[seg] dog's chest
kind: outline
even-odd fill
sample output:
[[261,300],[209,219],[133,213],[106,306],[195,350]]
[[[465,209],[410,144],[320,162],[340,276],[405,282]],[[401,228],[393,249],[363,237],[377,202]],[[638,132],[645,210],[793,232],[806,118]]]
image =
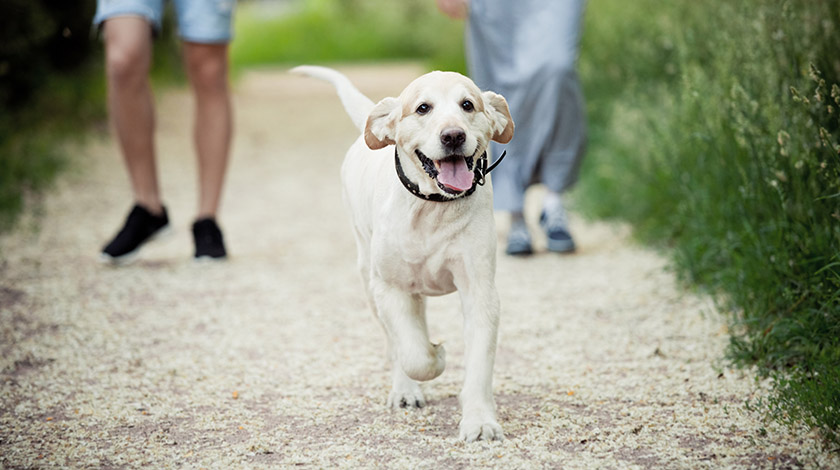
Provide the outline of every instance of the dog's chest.
[[378,276],[389,284],[408,292],[425,295],[444,295],[455,291],[455,274],[462,265],[460,260],[452,256],[451,247],[447,245],[436,245],[432,242],[421,240],[408,240],[391,237],[382,243],[378,249],[373,253],[373,260],[374,268]]

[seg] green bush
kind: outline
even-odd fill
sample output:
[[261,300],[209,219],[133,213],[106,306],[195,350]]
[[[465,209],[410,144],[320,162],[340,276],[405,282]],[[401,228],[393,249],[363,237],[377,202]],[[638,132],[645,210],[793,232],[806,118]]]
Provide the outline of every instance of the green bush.
[[[0,4],[0,124],[0,233],[10,228],[21,209],[27,195],[39,194],[71,160],[62,146],[67,139],[80,137],[91,123],[104,120],[105,114],[105,89],[101,43],[92,32],[91,22],[95,11],[96,0],[3,0]],[[170,81],[182,77],[171,15],[166,17],[164,33],[157,41],[154,68],[156,81]]]
[[72,124],[97,114],[90,104],[91,100],[87,85],[74,75],[90,66],[88,59],[95,48],[89,39],[90,23],[96,0],[81,0],[70,2],[54,0],[5,0],[0,6],[0,108],[4,110],[0,115],[0,232],[8,228],[21,208],[24,194],[40,189],[51,180],[63,163],[55,136],[67,133]]
[[840,41],[840,10],[833,1],[792,2],[777,0],[719,3],[637,1],[602,0],[590,3],[581,67],[586,94],[590,102],[591,144],[579,196],[580,204],[592,214],[629,220],[643,239],[671,248],[679,275],[715,294],[733,317],[731,356],[741,364],[755,364],[776,380],[776,392],[770,404],[775,415],[785,421],[801,420],[820,428],[828,439],[840,443],[840,210],[840,59],[835,50]]
[[297,65],[307,63],[354,61],[425,59],[434,68],[464,70],[462,22],[449,19],[438,11],[433,0],[402,0],[398,2],[387,0],[312,0],[287,4],[275,4],[264,2],[240,2],[236,15],[235,39],[232,45],[232,62],[235,69],[250,66],[270,64]]

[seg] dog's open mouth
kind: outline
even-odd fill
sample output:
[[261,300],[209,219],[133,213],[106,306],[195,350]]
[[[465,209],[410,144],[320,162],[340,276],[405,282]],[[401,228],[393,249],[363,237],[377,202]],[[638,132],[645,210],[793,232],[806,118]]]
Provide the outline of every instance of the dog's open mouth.
[[472,156],[467,157],[462,155],[453,155],[440,160],[432,160],[425,156],[419,149],[415,151],[427,174],[435,180],[440,188],[449,193],[455,194],[463,192],[469,189],[473,186],[475,175],[473,171],[474,160]]

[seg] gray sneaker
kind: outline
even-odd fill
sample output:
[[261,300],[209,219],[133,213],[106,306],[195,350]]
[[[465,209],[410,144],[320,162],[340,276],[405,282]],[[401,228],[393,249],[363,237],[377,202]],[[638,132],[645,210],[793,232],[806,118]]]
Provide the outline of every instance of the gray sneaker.
[[516,256],[523,256],[532,254],[531,238],[526,225],[524,222],[515,222],[512,225],[508,234],[506,254]]
[[565,210],[559,206],[551,211],[544,210],[541,215],[540,220],[540,224],[546,232],[547,238],[547,247],[549,251],[560,253],[571,253],[575,251],[576,247],[573,239],[568,229],[568,222]]

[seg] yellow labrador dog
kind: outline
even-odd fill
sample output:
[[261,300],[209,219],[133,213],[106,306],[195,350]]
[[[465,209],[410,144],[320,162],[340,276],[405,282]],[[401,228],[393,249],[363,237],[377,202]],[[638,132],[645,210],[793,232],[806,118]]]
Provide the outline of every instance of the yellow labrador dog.
[[369,301],[387,336],[392,367],[392,389],[387,400],[390,407],[424,407],[425,399],[417,382],[435,379],[445,368],[445,348],[429,342],[425,312],[425,296],[437,296],[459,291],[463,310],[466,365],[465,381],[460,396],[463,414],[460,424],[460,438],[467,441],[503,439],[503,431],[497,421],[492,384],[500,306],[495,285],[496,237],[490,184],[484,185],[489,141],[510,142],[515,128],[505,99],[494,92],[481,92],[470,79],[454,72],[433,72],[417,78],[396,98],[388,97],[375,104],[365,96],[341,73],[324,67],[300,66],[292,71],[330,81],[336,88],[343,105],[362,135],[348,150],[341,172],[345,200],[353,222],[358,251],[358,263]]

